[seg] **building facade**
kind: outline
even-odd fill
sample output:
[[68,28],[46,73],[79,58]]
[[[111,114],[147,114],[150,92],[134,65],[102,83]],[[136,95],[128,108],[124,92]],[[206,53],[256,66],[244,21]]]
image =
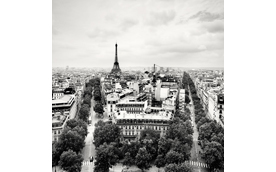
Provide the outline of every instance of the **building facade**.
[[170,112],[166,111],[160,111],[157,113],[146,113],[134,114],[130,114],[125,111],[121,111],[117,113],[116,113],[114,117],[115,124],[121,129],[121,141],[126,140],[130,141],[131,140],[136,140],[140,138],[141,131],[145,129],[152,129],[157,131],[160,132],[160,136],[164,136],[168,128],[170,119],[171,121],[172,115]]

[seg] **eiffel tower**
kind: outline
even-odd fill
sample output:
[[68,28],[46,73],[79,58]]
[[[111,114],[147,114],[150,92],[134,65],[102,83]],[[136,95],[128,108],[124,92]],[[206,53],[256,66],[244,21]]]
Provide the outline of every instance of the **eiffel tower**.
[[115,45],[115,61],[113,67],[111,71],[112,74],[120,74],[121,73],[121,69],[120,69],[118,60],[117,51],[117,42]]

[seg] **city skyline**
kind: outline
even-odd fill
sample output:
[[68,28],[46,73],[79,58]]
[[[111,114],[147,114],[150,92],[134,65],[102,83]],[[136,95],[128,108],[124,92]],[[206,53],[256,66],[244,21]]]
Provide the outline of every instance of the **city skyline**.
[[52,33],[53,47],[52,52],[53,56],[52,61],[52,67],[86,67],[90,68],[95,67],[112,68],[115,58],[115,44],[117,41],[118,47],[118,58],[121,68],[134,67],[147,67],[156,64],[160,66],[167,67],[202,68],[224,68],[224,26],[223,24],[224,20],[223,1],[168,1],[164,0],[156,1],[96,1],[66,1],[60,0],[58,1],[53,1],[53,28]]

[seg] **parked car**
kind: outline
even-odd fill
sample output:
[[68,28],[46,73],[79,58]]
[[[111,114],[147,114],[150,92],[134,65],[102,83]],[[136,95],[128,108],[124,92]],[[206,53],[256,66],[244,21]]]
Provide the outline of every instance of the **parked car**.
[[90,157],[90,162],[93,162],[93,156]]

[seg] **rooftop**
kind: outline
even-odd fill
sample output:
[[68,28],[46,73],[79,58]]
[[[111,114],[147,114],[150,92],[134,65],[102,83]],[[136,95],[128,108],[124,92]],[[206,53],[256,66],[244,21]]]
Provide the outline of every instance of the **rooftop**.
[[155,119],[170,120],[171,116],[172,116],[171,112],[165,111],[161,111],[158,113],[152,113],[148,114],[144,113],[136,114],[129,114],[125,111],[120,111],[120,115],[119,116],[117,112],[115,115],[117,120],[118,119]]
[[112,93],[107,95],[107,99],[119,99],[118,94],[116,93]]
[[68,103],[70,99],[76,97],[73,95],[65,95],[59,99],[53,100],[52,99],[52,104],[67,103]]
[[[52,123],[59,123],[63,121],[66,117],[65,115],[56,115],[58,116],[53,116],[52,119]],[[59,119],[58,120],[58,118],[59,118]]]

